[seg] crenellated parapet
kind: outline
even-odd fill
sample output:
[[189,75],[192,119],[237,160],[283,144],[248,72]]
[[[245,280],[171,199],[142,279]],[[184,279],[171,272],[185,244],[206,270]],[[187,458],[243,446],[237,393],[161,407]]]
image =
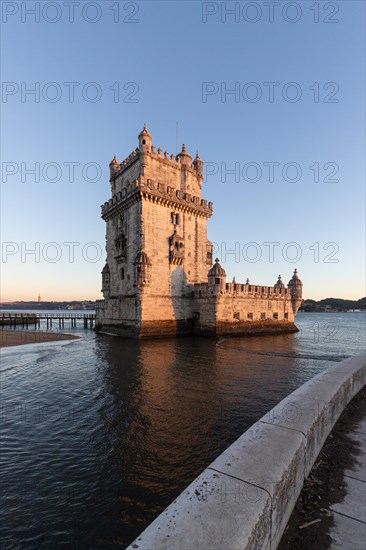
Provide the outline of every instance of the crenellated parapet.
[[[281,289],[269,286],[244,284],[240,283],[225,283],[225,287],[221,290],[221,294],[224,294],[241,297],[246,296],[251,298],[290,299],[292,298],[291,294],[291,290],[287,288]],[[208,283],[194,284],[194,293],[195,297],[206,296],[212,295],[213,292]]]
[[163,149],[159,147],[156,151],[155,145],[151,145],[146,149],[142,150],[138,147],[128,155],[122,162],[118,162],[115,155],[110,164],[110,181],[114,180],[121,176],[132,167],[131,166],[139,160],[144,164],[150,159],[159,163],[161,163],[174,170],[188,172],[199,179],[202,185],[203,173],[203,162],[199,156],[198,152],[193,162],[192,157],[186,152],[185,145],[183,145],[182,152],[177,155],[171,154],[165,150],[163,154]]
[[108,201],[101,206],[102,219],[107,220],[127,209],[132,203],[143,199],[162,204],[168,207],[173,207],[182,211],[195,213],[206,218],[211,217],[213,212],[213,203],[189,193],[184,193],[180,190],[161,182],[141,177],[126,185],[121,191],[117,193]]
[[291,296],[290,290],[285,288],[278,288],[270,286],[246,284],[234,283],[226,283],[226,293],[235,295],[247,295],[252,297],[265,298],[280,298],[280,299],[285,297],[290,298]]
[[213,212],[213,202],[202,199],[197,195],[193,195],[187,192],[183,192],[179,189],[161,182],[149,178],[145,180],[146,179],[141,178],[140,183],[141,192],[144,197],[149,200],[162,203],[169,207],[172,206],[187,212],[191,211],[195,213],[200,214],[205,217],[211,217]]

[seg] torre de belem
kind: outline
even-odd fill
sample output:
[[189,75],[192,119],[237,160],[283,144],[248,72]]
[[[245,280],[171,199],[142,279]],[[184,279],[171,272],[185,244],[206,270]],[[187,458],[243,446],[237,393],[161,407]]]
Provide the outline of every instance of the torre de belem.
[[181,152],[175,156],[154,147],[151,135],[145,125],[138,137],[138,147],[120,164],[114,156],[110,164],[110,179],[112,198],[102,206],[102,217],[106,223],[106,242],[107,260],[102,272],[102,292],[105,299],[96,302],[96,330],[133,338],[171,336],[186,334],[221,336],[297,332],[294,319],[302,300],[302,284],[295,271],[286,288],[280,276],[274,286],[263,286],[249,283],[227,282],[225,271],[217,258],[213,263],[211,242],[207,239],[207,222],[213,212],[213,204],[201,197],[203,178],[203,162],[197,153],[194,161],[184,145]]

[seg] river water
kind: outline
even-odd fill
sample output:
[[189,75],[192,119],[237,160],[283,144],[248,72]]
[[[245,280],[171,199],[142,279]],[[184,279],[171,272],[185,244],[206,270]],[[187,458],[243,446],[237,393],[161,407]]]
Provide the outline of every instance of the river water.
[[82,322],[74,329],[69,328],[66,320],[63,331],[82,336],[80,340],[29,345],[1,349],[1,489],[0,548],[104,548],[124,548],[219,454],[244,431],[280,400],[320,371],[347,357],[362,353],[365,348],[365,315],[361,313],[301,313],[295,319],[300,330],[298,334],[214,340],[195,337],[148,341],[125,340],[83,329]]

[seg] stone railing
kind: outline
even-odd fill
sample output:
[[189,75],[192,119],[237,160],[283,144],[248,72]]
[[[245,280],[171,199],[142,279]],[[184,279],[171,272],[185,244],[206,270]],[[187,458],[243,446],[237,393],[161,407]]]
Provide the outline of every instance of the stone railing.
[[181,494],[127,549],[152,550],[213,550],[276,549],[303,485],[327,437],[338,418],[352,398],[362,389],[366,382],[366,357],[354,357],[333,365],[300,387],[277,405],[249,429],[201,473]]

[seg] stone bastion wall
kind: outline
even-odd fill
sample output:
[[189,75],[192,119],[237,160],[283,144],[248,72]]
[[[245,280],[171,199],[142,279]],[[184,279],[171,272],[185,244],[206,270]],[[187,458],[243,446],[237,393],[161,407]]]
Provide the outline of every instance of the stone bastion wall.
[[240,437],[202,472],[181,494],[127,549],[152,550],[220,550],[273,549],[277,547],[304,483],[326,439],[337,420],[350,401],[366,385],[366,356],[362,355],[336,363],[297,389],[266,414]]

